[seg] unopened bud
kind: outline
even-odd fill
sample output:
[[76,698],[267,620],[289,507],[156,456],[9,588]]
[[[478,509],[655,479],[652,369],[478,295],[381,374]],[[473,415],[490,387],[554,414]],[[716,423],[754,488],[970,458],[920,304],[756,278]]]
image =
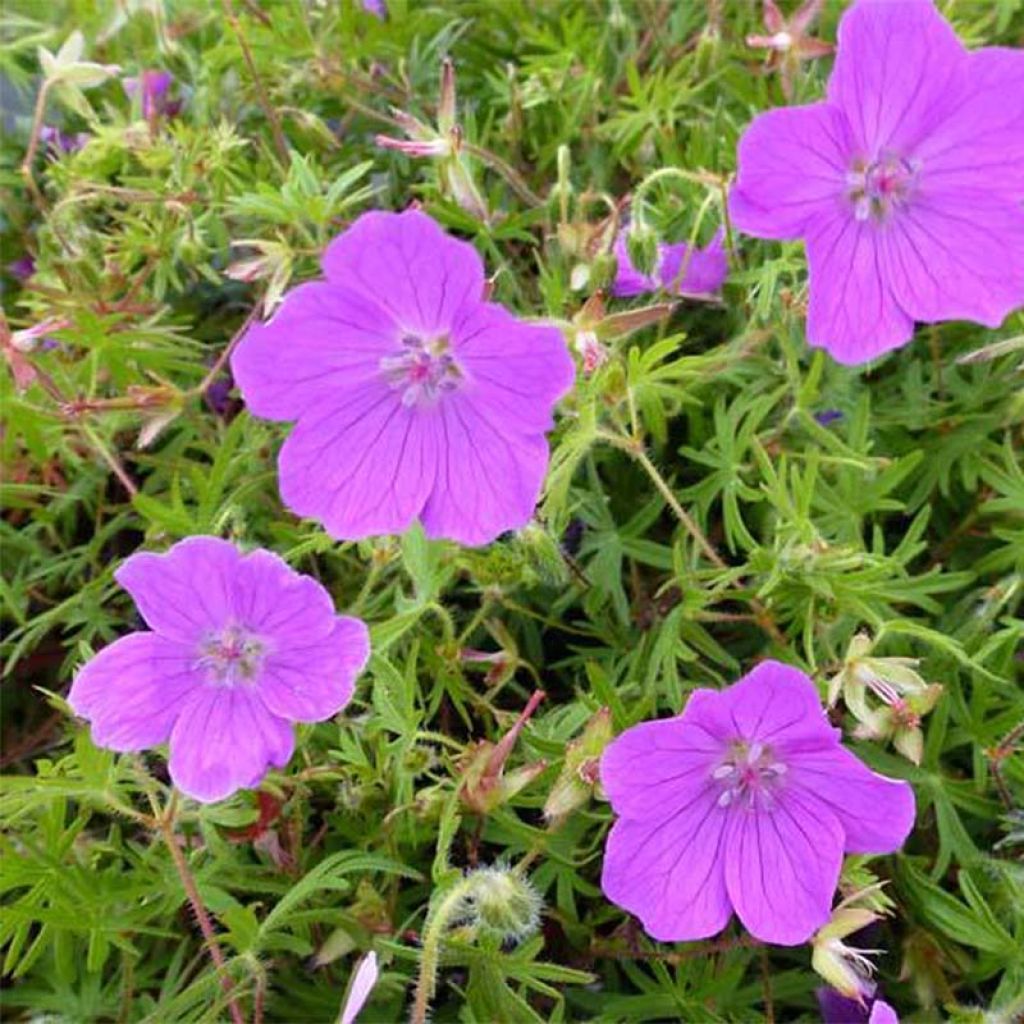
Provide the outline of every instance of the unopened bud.
[[497,866],[477,869],[467,876],[468,890],[466,898],[466,906],[470,927],[482,934],[494,937],[502,942],[520,942],[534,933],[538,929],[543,900],[530,881],[509,868]]

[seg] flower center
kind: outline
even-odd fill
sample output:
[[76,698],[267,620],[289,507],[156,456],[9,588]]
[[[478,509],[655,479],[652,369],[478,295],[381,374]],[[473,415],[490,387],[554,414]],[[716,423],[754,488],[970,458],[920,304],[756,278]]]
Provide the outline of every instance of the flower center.
[[883,220],[908,199],[919,169],[919,164],[893,153],[885,152],[872,161],[858,160],[847,178],[856,219],[861,220],[873,219]]
[[786,765],[776,760],[772,749],[758,742],[748,743],[738,739],[731,744],[725,758],[712,772],[712,777],[721,790],[718,800],[719,806],[725,807],[740,803],[749,809],[772,807],[778,790],[787,771]]
[[199,666],[206,671],[210,680],[218,684],[232,686],[242,683],[254,683],[263,660],[265,645],[259,637],[238,625],[229,625],[220,631],[205,638],[199,646]]
[[383,357],[380,362],[380,367],[385,377],[393,388],[402,390],[402,403],[407,406],[433,404],[443,392],[451,391],[458,387],[463,378],[462,371],[450,350],[450,339],[446,334],[429,340],[407,332],[401,339],[402,352],[398,355]]

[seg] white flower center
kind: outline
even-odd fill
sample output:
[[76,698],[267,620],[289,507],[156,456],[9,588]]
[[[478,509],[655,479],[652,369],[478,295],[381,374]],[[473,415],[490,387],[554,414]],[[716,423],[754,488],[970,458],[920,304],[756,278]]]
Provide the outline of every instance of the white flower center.
[[739,805],[751,809],[769,809],[774,805],[775,795],[781,787],[787,769],[786,765],[776,759],[771,748],[758,742],[749,743],[738,739],[731,744],[725,758],[711,773],[713,779],[720,787],[719,806]]
[[199,647],[198,665],[205,670],[210,681],[220,685],[234,686],[240,684],[251,684],[256,680],[266,649],[265,643],[256,635],[240,625],[233,624],[204,638]]
[[861,220],[873,219],[879,221],[886,219],[895,209],[906,203],[912,191],[920,166],[918,161],[909,160],[893,153],[884,152],[871,161],[857,160],[847,178],[856,219]]
[[446,334],[429,340],[411,333],[405,333],[401,339],[402,350],[400,354],[381,358],[379,366],[385,377],[393,388],[402,390],[402,403],[407,406],[420,406],[434,404],[442,393],[456,389],[463,380],[462,371],[450,350],[450,339]]

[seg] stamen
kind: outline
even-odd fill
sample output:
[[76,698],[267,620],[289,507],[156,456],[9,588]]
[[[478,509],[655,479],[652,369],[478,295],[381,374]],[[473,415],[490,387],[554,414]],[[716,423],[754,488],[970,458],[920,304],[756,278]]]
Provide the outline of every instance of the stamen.
[[411,333],[405,333],[400,340],[402,350],[399,354],[383,357],[378,365],[392,388],[402,389],[402,404],[408,406],[433,404],[441,394],[452,391],[461,384],[463,377],[462,371],[450,350],[450,341],[447,335],[426,339]]

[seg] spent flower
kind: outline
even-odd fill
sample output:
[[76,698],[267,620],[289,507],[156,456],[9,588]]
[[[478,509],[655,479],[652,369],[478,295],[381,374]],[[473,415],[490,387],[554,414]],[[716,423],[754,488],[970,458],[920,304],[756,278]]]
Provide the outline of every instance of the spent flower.
[[608,747],[601,760],[600,780],[618,818],[607,840],[602,881],[603,892],[615,903],[639,917],[650,936],[663,941],[693,940],[713,935],[725,927],[734,911],[754,938],[783,945],[803,944],[830,918],[832,901],[845,852],[882,853],[899,849],[914,823],[914,796],[909,785],[873,773],[840,745],[839,732],[829,726],[812,680],[794,668],[768,660],[725,691],[695,690],[680,716],[630,727]]
[[809,269],[808,341],[844,364],[861,364],[910,341],[916,321],[973,320],[993,328],[1024,302],[1024,105],[1024,51],[996,47],[967,51],[930,0],[859,1],[844,14],[839,27],[837,57],[824,102],[774,110],[757,116],[739,141],[737,177],[729,199],[733,223],[739,230],[766,239],[805,239]]
[[472,546],[487,543],[504,531],[525,526],[533,514],[548,463],[547,433],[556,401],[572,386],[575,368],[558,329],[519,322],[498,304],[483,301],[484,270],[473,246],[447,236],[431,218],[415,209],[400,214],[375,212],[365,214],[329,245],[321,261],[327,279],[304,284],[288,293],[272,321],[249,328],[232,356],[232,371],[252,414],[268,419],[298,420],[279,455],[279,484],[284,501],[297,514],[319,519],[334,538],[351,539],[404,531],[418,518],[429,537],[447,537]]
[[766,66],[769,70],[778,68],[785,98],[792,99],[794,79],[802,61],[828,56],[835,49],[831,44],[810,36],[808,32],[824,6],[824,0],[807,0],[788,18],[783,16],[775,0],[763,0],[763,21],[769,35],[754,34],[746,36],[746,42],[749,47],[769,50]]
[[175,786],[201,802],[212,802],[259,783],[270,765],[284,767],[294,751],[294,722],[316,722],[329,718],[346,705],[369,654],[368,630],[359,619],[336,615],[330,595],[316,580],[293,571],[279,556],[258,548],[245,554],[229,542],[212,537],[190,537],[163,554],[138,553],[125,560],[115,573],[116,581],[131,594],[149,629],[122,637],[90,659],[76,674],[68,699],[73,711],[90,721],[95,744],[118,751],[138,751],[169,742],[169,771]]

